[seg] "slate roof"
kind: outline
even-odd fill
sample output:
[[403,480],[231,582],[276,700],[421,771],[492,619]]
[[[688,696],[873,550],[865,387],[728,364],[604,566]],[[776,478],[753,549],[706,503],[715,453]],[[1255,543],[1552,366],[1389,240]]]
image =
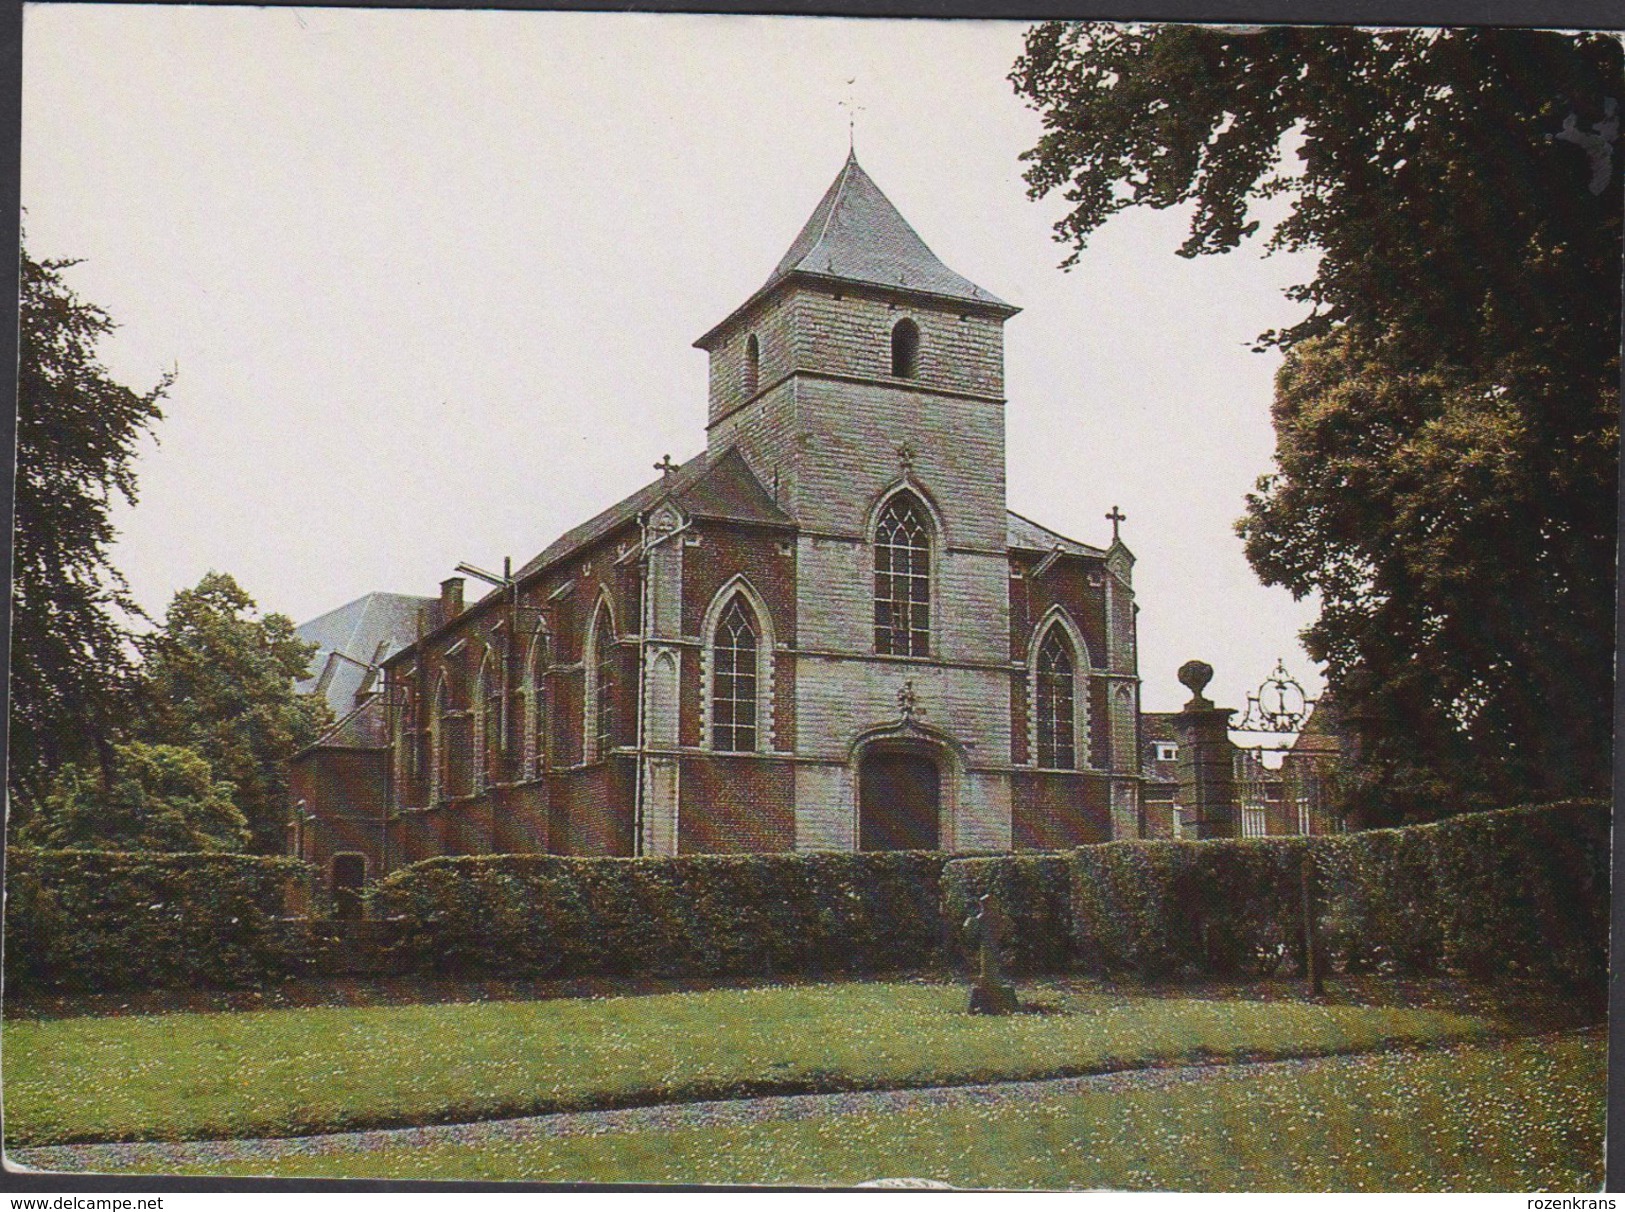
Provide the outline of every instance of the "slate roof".
[[302,752],[323,748],[382,748],[388,745],[387,715],[384,709],[384,698],[380,695],[373,695],[354,707],[330,729]]
[[[907,290],[978,304],[1011,316],[1019,310],[944,265],[850,154],[795,240],[763,286],[730,315],[731,319],[794,274]],[[702,348],[728,323],[726,319],[695,343]]]
[[794,520],[771,498],[734,447],[718,453],[703,452],[681,465],[668,476],[662,476],[586,522],[565,533],[519,570],[516,577],[521,580],[563,559],[669,499],[684,513],[693,517],[748,522],[767,526],[794,527]]
[[436,603],[431,598],[374,591],[296,627],[299,637],[318,645],[305,676],[294,685],[299,693],[322,693],[335,715],[344,718],[355,706],[355,696],[367,675],[366,666],[377,664],[385,657],[415,640],[418,608]]
[[1007,546],[1011,549],[1017,549],[1047,553],[1059,546],[1064,553],[1097,557],[1105,557],[1107,551],[1074,541],[1012,511],[1007,511]]
[[944,265],[861,167],[852,152],[792,245],[763,287],[764,291],[795,270],[886,286],[899,286],[948,297],[1006,306],[1003,301]]

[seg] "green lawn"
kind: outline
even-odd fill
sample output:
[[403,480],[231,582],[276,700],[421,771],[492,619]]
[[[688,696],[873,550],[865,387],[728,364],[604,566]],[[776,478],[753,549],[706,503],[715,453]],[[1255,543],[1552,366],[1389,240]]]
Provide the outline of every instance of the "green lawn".
[[1051,1011],[998,1019],[968,1016],[963,986],[916,983],[847,983],[723,990],[640,997],[7,1021],[3,1028],[7,1144],[282,1135],[367,1126],[462,1121],[546,1111],[722,1097],[746,1093],[915,1086],[1098,1071],[1164,1061],[1235,1056],[1285,1056],[1360,1050],[1386,1043],[1464,1039],[1496,1029],[1489,1018],[1444,1010],[1088,992],[1062,986],[1023,991]]
[[1235,1069],[1175,1086],[1073,1095],[1013,1106],[915,1110],[737,1127],[648,1130],[577,1138],[393,1149],[187,1167],[186,1173],[509,1180],[850,1186],[874,1177],[928,1177],[959,1186],[1040,1189],[1587,1191],[1601,1186],[1606,1074],[1606,1043],[1601,1032],[1416,1053],[1380,1053],[1304,1074]]

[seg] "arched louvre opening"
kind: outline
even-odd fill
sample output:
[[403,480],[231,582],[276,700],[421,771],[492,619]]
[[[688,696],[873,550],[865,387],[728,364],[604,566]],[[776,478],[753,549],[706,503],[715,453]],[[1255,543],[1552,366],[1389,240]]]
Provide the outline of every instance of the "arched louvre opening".
[[1076,765],[1075,739],[1075,661],[1068,638],[1061,626],[1051,626],[1043,640],[1038,654],[1036,697],[1037,758],[1039,766],[1050,769],[1074,769]]
[[746,346],[744,395],[747,399],[757,394],[760,384],[760,344],[757,337],[754,333],[749,336]]
[[887,502],[877,522],[875,538],[875,652],[885,655],[929,656],[930,614],[931,532],[923,506],[910,494],[900,493]]
[[742,596],[736,593],[722,614],[713,638],[712,748],[728,752],[750,752],[756,750],[758,742],[757,700],[758,680],[757,668],[759,639],[751,613]]
[[917,376],[920,333],[918,326],[910,319],[904,318],[894,326],[891,337],[891,354],[892,376],[902,378],[913,378]]

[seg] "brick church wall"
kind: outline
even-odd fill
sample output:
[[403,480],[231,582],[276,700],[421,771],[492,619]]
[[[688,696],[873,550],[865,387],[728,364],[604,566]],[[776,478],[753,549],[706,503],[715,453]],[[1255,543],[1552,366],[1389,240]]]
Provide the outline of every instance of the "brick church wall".
[[550,839],[555,853],[583,856],[629,855],[633,853],[633,806],[636,761],[625,757],[614,757],[605,761],[551,776],[553,808]]
[[1111,840],[1109,786],[1105,779],[1095,775],[1024,771],[1016,771],[1012,776],[1012,846],[1019,850],[1056,850]]
[[549,821],[547,783],[543,780],[499,789],[494,795],[495,807],[493,818],[493,850],[502,853],[544,853],[548,851]]
[[786,851],[795,848],[795,783],[792,762],[760,757],[696,756],[681,759],[681,803],[679,848],[681,853],[736,853]]

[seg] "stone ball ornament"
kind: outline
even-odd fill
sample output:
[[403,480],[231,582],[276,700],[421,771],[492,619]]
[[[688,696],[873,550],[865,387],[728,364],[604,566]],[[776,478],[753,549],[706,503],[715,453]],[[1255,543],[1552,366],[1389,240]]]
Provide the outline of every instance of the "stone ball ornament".
[[1192,691],[1194,703],[1206,703],[1203,692],[1214,676],[1213,667],[1208,663],[1198,660],[1189,660],[1180,667],[1177,674],[1178,681]]

